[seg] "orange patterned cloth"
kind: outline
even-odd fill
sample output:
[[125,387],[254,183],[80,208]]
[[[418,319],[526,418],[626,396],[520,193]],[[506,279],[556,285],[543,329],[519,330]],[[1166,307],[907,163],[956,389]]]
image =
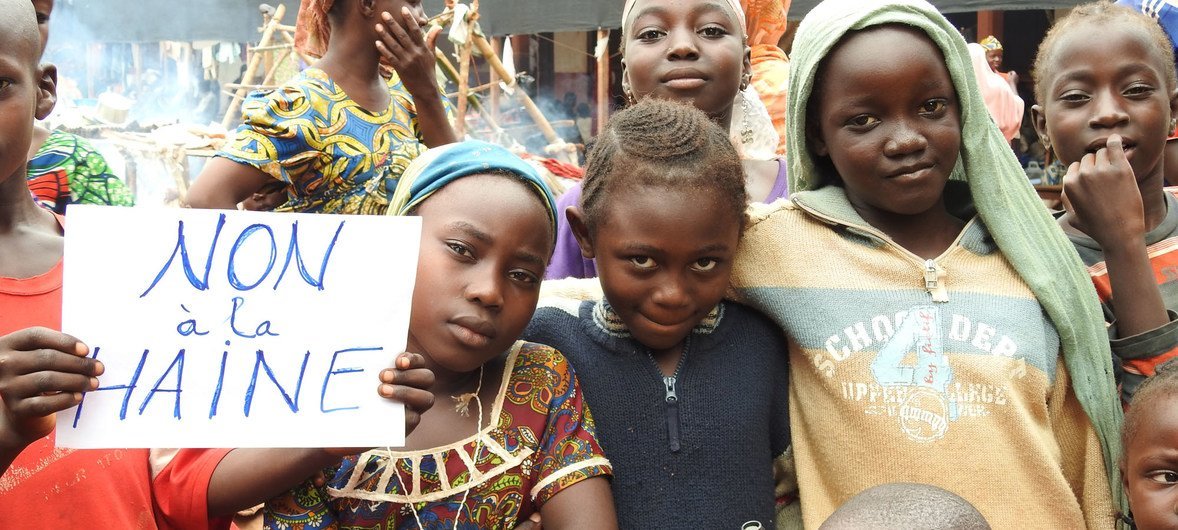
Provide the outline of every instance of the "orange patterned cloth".
[[330,26],[327,14],[336,0],[301,0],[297,17],[295,36],[295,45],[297,49],[310,56],[320,58],[326,51],[327,43],[330,36]]
[[792,0],[741,0],[741,6],[746,16],[748,43],[751,48],[752,72],[752,84],[758,93],[772,120],[779,137],[777,152],[780,156],[785,154],[787,128],[786,114],[787,104],[787,89],[789,77],[789,60],[785,53],[778,47],[778,43],[788,28],[787,13]]

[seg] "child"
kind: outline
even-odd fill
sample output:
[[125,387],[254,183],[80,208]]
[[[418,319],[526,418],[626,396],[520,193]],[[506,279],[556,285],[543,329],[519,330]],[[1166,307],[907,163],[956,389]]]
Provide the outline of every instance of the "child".
[[266,504],[266,527],[298,530],[329,527],[432,528],[512,528],[538,510],[547,528],[615,527],[609,488],[610,465],[599,449],[592,415],[582,401],[577,376],[563,356],[552,348],[517,340],[536,307],[541,279],[553,244],[555,223],[552,194],[530,166],[500,147],[476,140],[431,149],[413,162],[398,185],[389,213],[422,217],[423,233],[407,349],[423,355],[437,379],[432,389],[438,402],[457,402],[457,407],[437,406],[427,413],[402,450],[380,449],[348,458],[326,470],[326,488],[308,483]]
[[[701,110],[725,130],[730,128],[735,103],[747,97],[741,93],[750,84],[751,68],[744,15],[737,0],[714,2],[702,0],[627,0],[623,13],[623,89],[629,104],[650,97],[685,102]],[[769,202],[788,195],[787,179],[784,160],[745,160],[746,186],[750,200]],[[596,277],[597,271],[593,261],[584,257],[568,223],[561,223],[548,279]],[[558,211],[563,212],[579,203],[582,188],[576,185],[558,199]]]
[[[75,203],[134,206],[134,195],[119,178],[112,174],[106,161],[98,151],[85,139],[62,130],[51,131],[37,124],[34,128],[30,151],[27,177],[30,189],[39,203],[57,213],[64,214],[67,205]],[[49,35],[49,24],[55,2],[51,0],[32,0],[37,18],[42,54],[45,49]]]
[[[244,124],[239,127],[235,139],[210,161],[187,194],[192,207],[232,209],[273,179],[288,183],[288,201],[277,211],[383,214],[396,181],[408,163],[427,146],[437,146],[455,141],[434,76],[433,37],[427,42],[420,28],[425,21],[420,2],[411,0],[303,0],[299,26],[309,28],[318,42],[327,42],[321,59],[276,91],[254,93],[243,105]],[[382,60],[390,63],[401,76],[382,77]]]
[[614,498],[623,528],[737,528],[752,520],[769,529],[774,518],[774,463],[789,446],[785,341],[770,321],[743,306],[722,302],[745,218],[743,212],[747,200],[740,163],[723,130],[698,111],[681,103],[646,99],[613,116],[589,153],[580,207],[569,208],[568,217],[585,256],[597,259],[604,299],[540,309],[524,336],[562,350],[581,373],[585,396],[599,421],[601,444],[614,466]]
[[1140,530],[1158,530],[1178,527],[1178,513],[1174,508],[1178,500],[1178,463],[1174,456],[1178,448],[1178,377],[1178,369],[1170,364],[1159,368],[1156,375],[1142,384],[1133,399],[1125,417],[1123,440],[1124,452],[1120,465],[1132,512],[1131,522]]
[[739,296],[774,319],[789,337],[791,430],[805,525],[815,528],[855,493],[882,483],[915,482],[953,490],[971,502],[997,528],[1107,528],[1113,524],[1112,498],[1121,499],[1116,472],[1119,414],[1109,355],[1091,286],[1069,244],[1036,197],[980,97],[964,39],[933,6],[921,0],[829,0],[816,6],[798,28],[789,96],[791,114],[788,159],[792,165],[791,201],[757,208],[740,248],[732,281]]
[[[1178,327],[1173,310],[1178,310],[1178,283],[1174,283],[1173,269],[1178,262],[1178,200],[1173,196],[1178,190],[1164,188],[1164,152],[1178,106],[1173,51],[1164,33],[1154,21],[1126,7],[1094,2],[1077,8],[1050,31],[1039,50],[1033,73],[1037,103],[1032,109],[1035,126],[1042,139],[1069,168],[1064,180],[1065,213],[1058,220],[1088,268],[1100,297],[1115,359],[1123,371],[1120,381],[1125,402],[1160,363],[1178,356]],[[1100,44],[1088,41],[1087,34],[1099,27]]]
[[[82,392],[96,388],[103,369],[100,362],[87,358],[87,346],[60,331],[63,240],[63,219],[34,204],[25,181],[26,159],[35,119],[44,117],[54,108],[54,67],[39,66],[40,48],[33,6],[26,0],[0,0],[0,109],[0,201],[7,206],[0,208],[0,528],[225,528],[228,515],[287,489],[326,464],[327,450],[152,450],[140,449],[75,450],[54,448],[54,413],[78,404]],[[407,405],[407,429],[411,431],[420,411],[428,408],[432,396],[421,389],[432,382],[420,356],[406,354],[388,375],[383,393],[396,396]]]
[[864,528],[918,530],[990,530],[990,526],[974,506],[960,496],[939,487],[922,484],[904,483],[892,483],[872,487],[856,495],[845,503],[823,523],[819,530],[855,530]]

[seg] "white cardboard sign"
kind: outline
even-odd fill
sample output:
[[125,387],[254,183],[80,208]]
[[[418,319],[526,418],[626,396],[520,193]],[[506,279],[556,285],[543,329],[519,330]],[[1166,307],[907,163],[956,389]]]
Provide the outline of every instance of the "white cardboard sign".
[[97,390],[85,393],[81,405],[57,414],[56,444],[74,448],[211,447],[363,447],[404,445],[404,407],[377,395],[378,375],[405,347],[421,229],[419,218],[150,208],[128,208],[73,205],[66,224],[63,330],[88,344],[91,355],[106,365]]

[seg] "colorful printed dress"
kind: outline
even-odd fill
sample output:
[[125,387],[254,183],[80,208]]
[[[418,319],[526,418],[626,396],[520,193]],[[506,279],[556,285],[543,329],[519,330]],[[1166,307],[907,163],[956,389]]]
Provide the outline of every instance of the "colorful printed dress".
[[[343,459],[341,463],[323,471],[329,480],[325,488],[317,488],[309,482],[265,504],[265,527],[270,529],[303,530],[328,528],[349,529],[417,529],[419,520],[423,528],[452,528],[457,520],[458,528],[511,529],[563,489],[588,478],[611,475],[612,469],[597,440],[595,424],[583,398],[573,369],[561,353],[547,346],[518,341],[507,356],[502,383],[490,415],[497,423],[464,440],[431,450],[400,453],[379,449]],[[481,442],[477,458],[472,458],[477,440]]]
[[374,113],[356,103],[320,69],[309,67],[278,90],[253,92],[242,104],[244,123],[238,127],[235,138],[216,155],[242,164],[252,166],[289,185],[287,202],[275,210],[320,213],[383,214],[398,178],[411,160],[425,150],[412,98],[395,75],[389,80],[390,105],[381,112]]
[[126,206],[134,206],[134,195],[119,178],[112,174],[105,159],[86,139],[67,132],[57,130],[52,132],[28,163],[27,178],[30,190],[38,203],[58,214],[64,214],[67,205],[75,203]]

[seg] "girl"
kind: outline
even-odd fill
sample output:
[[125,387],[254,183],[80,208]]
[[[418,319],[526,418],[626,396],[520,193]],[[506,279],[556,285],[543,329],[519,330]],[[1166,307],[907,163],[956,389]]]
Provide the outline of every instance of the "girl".
[[[933,6],[921,0],[829,0],[815,7],[799,27],[792,63],[789,148],[792,200],[754,209],[732,279],[739,296],[772,317],[789,336],[791,423],[805,525],[815,528],[848,498],[869,487],[890,482],[924,483],[951,490],[972,503],[997,528],[1107,528],[1113,524],[1112,498],[1120,499],[1116,468],[1119,414],[1108,351],[1091,287],[1073,251],[1033,192],[980,97],[963,38]],[[802,265],[804,259],[821,260],[821,266]]]
[[[751,67],[744,15],[737,0],[712,1],[696,0],[685,2],[677,0],[628,0],[623,11],[623,90],[629,103],[650,97],[680,101],[700,109],[726,131],[731,125],[735,102],[748,97],[741,92],[751,83]],[[752,200],[771,202],[788,194],[784,161],[745,160],[746,188]],[[586,278],[596,276],[594,261],[584,258],[569,225],[562,222],[548,277],[555,279],[570,277]],[[578,204],[582,191],[580,186],[574,186],[558,200],[558,212]]]
[[[1032,108],[1035,125],[1044,142],[1069,169],[1064,179],[1065,212],[1058,221],[1088,267],[1102,304],[1114,355],[1122,368],[1122,392],[1126,402],[1159,364],[1178,355],[1178,324],[1172,311],[1178,310],[1178,295],[1170,271],[1178,262],[1178,200],[1173,189],[1164,189],[1164,152],[1178,104],[1173,53],[1166,36],[1155,21],[1126,7],[1096,3],[1078,7],[1051,30],[1040,48],[1033,70],[1038,104]],[[1098,46],[1084,37],[1098,27],[1102,38]]]
[[769,528],[774,517],[774,462],[789,446],[784,340],[769,320],[742,306],[722,302],[745,218],[742,210],[747,202],[740,163],[723,130],[694,108],[675,102],[645,100],[613,116],[588,155],[581,206],[568,209],[568,218],[585,257],[596,258],[603,300],[540,308],[524,336],[561,349],[581,372],[585,395],[598,417],[602,446],[615,468],[614,489],[620,526],[627,528],[738,528],[753,521]]
[[424,225],[407,349],[422,354],[437,380],[431,388],[437,401],[458,404],[430,408],[402,450],[380,449],[349,457],[324,471],[327,487],[316,487],[310,482],[266,504],[265,520],[267,528],[298,529],[347,527],[416,528],[512,528],[538,510],[546,528],[615,527],[608,481],[610,467],[597,442],[593,418],[581,398],[577,377],[563,355],[547,346],[517,341],[536,306],[540,282],[553,243],[555,224],[552,194],[531,167],[501,147],[470,140],[430,150],[413,162],[397,187],[389,214],[419,214]]
[[1174,508],[1178,503],[1178,460],[1174,456],[1178,451],[1178,369],[1169,365],[1159,368],[1156,376],[1142,384],[1126,414],[1123,435],[1124,453],[1120,464],[1133,516],[1126,521],[1141,530],[1162,530],[1178,527],[1178,513]]
[[[288,200],[278,211],[382,214],[387,208],[389,195],[408,162],[428,146],[441,145],[455,141],[435,79],[432,46],[436,33],[427,41],[420,28],[424,21],[420,2],[413,0],[303,0],[299,28],[308,31],[315,46],[308,50],[323,57],[276,91],[254,93],[243,105],[244,121],[233,140],[207,165],[189,191],[188,202],[193,207],[231,209],[273,180],[286,183]],[[387,79],[382,76],[382,58],[402,75]]]
[[986,51],[979,43],[969,43],[968,48],[974,73],[979,85],[983,100],[992,117],[1008,142],[1014,139],[1018,134],[1022,122],[1024,107],[1023,101],[1005,79],[992,69],[987,61]]

